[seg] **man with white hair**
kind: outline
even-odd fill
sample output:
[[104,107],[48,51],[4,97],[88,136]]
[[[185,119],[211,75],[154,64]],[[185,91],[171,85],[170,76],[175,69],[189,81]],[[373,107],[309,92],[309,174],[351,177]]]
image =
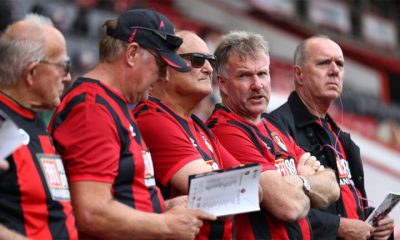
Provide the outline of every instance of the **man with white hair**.
[[26,237],[30,239],[78,239],[70,198],[69,189],[61,159],[56,153],[45,124],[41,117],[39,112],[51,110],[59,105],[61,95],[64,89],[64,84],[71,80],[69,72],[70,63],[67,54],[65,38],[53,25],[49,19],[40,15],[30,14],[23,19],[9,26],[0,38],[0,110],[7,114],[19,127],[26,140],[23,145],[6,158],[6,164],[2,163],[3,169],[0,174],[0,239],[16,239]]

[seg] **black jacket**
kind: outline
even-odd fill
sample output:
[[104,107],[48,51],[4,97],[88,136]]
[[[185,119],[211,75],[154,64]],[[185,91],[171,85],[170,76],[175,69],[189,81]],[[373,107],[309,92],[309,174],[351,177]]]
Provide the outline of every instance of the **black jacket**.
[[[330,148],[321,148],[326,144],[331,144],[329,137],[321,125],[315,122],[316,117],[311,114],[300,99],[296,92],[292,92],[287,102],[270,114],[280,120],[282,124],[286,127],[289,133],[300,147],[316,156],[319,161],[325,166],[334,170],[338,180],[338,171],[336,163],[336,153]],[[325,209],[312,209],[309,214],[309,218],[313,229],[314,239],[336,239],[338,230],[340,217],[346,217],[342,200],[340,199]],[[342,131],[328,114],[327,120],[338,137],[346,154],[352,178],[357,189],[361,192],[363,199],[367,199],[364,184],[364,176],[363,167],[360,154],[360,149],[351,139],[350,134]],[[373,209],[367,208],[368,204],[365,200],[363,203],[367,212],[363,212],[366,217]]]

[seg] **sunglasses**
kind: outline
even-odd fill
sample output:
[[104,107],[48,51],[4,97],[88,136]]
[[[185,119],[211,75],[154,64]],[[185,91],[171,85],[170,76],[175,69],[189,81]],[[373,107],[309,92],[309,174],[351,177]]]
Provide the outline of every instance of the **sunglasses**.
[[200,68],[204,66],[206,60],[208,60],[208,61],[213,68],[215,67],[216,57],[215,55],[208,55],[200,53],[195,52],[193,53],[178,54],[183,58],[190,59],[191,63],[191,66],[194,68]]
[[135,26],[132,27],[132,29],[139,29],[149,31],[155,34],[161,38],[168,43],[168,44],[171,48],[171,50],[176,51],[182,43],[183,40],[181,38],[171,34],[169,34],[159,31],[150,28]]
[[56,67],[57,69],[61,71],[63,77],[65,77],[69,74],[71,66],[71,64],[70,60],[66,60],[62,62],[58,63],[54,63],[47,60],[39,60],[38,63],[52,65]]

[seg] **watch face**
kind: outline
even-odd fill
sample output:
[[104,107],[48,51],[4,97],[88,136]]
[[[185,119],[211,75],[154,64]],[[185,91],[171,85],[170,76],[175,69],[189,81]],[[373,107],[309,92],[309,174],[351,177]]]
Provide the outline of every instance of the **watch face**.
[[302,176],[299,175],[300,179],[301,178],[303,182],[303,189],[307,194],[310,190],[311,186],[309,181],[306,177]]
[[310,183],[308,179],[305,179],[304,183],[304,187],[307,193],[308,192],[310,191],[310,186],[311,188]]

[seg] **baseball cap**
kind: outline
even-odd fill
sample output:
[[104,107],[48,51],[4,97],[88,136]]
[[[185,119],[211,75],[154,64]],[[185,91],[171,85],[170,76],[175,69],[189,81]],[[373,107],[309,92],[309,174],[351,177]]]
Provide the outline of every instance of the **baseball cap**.
[[146,49],[151,49],[156,51],[168,65],[180,72],[187,72],[191,70],[191,68],[186,61],[177,54],[176,51],[183,42],[181,38],[175,35],[175,28],[171,21],[163,15],[152,9],[133,9],[125,12],[120,15],[117,20],[117,27],[112,31],[108,29],[107,34],[117,39],[131,43],[131,42],[135,42]]

